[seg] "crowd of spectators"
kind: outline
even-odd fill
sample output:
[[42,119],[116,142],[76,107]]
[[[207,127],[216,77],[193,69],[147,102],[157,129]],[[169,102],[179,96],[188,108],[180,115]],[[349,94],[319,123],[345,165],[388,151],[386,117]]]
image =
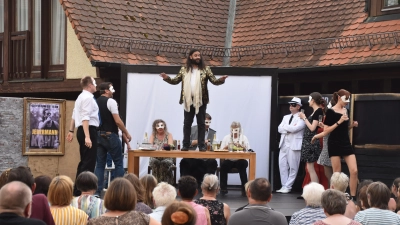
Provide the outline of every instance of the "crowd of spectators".
[[[46,176],[41,176],[34,178],[28,167],[21,166],[16,168],[5,170],[0,177],[0,224],[31,224],[35,225],[76,224],[105,225],[105,224],[164,225],[220,225],[265,224],[288,225],[287,220],[282,213],[273,209],[269,204],[272,198],[272,189],[268,180],[264,178],[259,178],[249,181],[245,186],[245,193],[249,203],[238,209],[231,215],[229,206],[216,198],[220,189],[218,177],[210,174],[205,175],[201,184],[201,197],[196,199],[199,193],[197,180],[190,176],[181,176],[178,182],[177,188],[165,182],[159,182],[151,175],[143,176],[140,180],[135,174],[127,174],[122,178],[115,178],[111,183],[104,196],[104,200],[95,196],[98,182],[97,178],[92,172],[83,172],[76,179],[75,184],[81,193],[81,196],[73,197],[74,182],[68,176],[60,175],[53,178]],[[302,196],[305,201],[306,207],[294,213],[291,218],[289,225],[304,224],[324,225],[335,224],[358,225],[393,224],[400,224],[399,203],[398,199],[399,193],[400,179],[395,179],[391,188],[381,182],[374,182],[370,180],[361,181],[357,188],[357,201],[346,193],[349,185],[349,178],[345,173],[334,172],[330,180],[330,189],[325,190],[322,185],[312,182],[304,187]]]

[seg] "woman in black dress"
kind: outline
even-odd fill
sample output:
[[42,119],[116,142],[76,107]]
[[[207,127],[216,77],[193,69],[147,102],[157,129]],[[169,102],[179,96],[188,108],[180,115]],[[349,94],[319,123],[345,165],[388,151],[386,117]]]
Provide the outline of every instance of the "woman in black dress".
[[310,175],[311,182],[319,183],[318,177],[314,167],[314,163],[318,160],[321,150],[320,143],[318,142],[311,143],[312,137],[317,133],[317,129],[319,120],[319,116],[323,116],[323,112],[321,108],[321,104],[325,105],[325,100],[323,99],[321,94],[317,92],[310,93],[308,104],[309,102],[309,106],[313,108],[313,113],[307,118],[304,113],[299,113],[299,117],[304,120],[306,127],[304,131],[301,152],[301,161],[308,163],[307,164],[307,169]]
[[350,93],[346,90],[342,89],[337,92],[333,93],[333,100],[338,103],[330,109],[327,110],[326,114],[326,118],[324,122],[324,131],[319,134],[314,136],[312,140],[313,141],[326,135],[330,133],[328,141],[328,153],[332,164],[333,172],[341,172],[341,157],[343,157],[348,167],[350,174],[350,194],[355,200],[357,186],[358,176],[357,164],[355,155],[354,150],[351,145],[349,137],[348,130],[358,126],[358,124],[355,120],[350,126],[349,123],[348,111],[346,106],[350,101]]

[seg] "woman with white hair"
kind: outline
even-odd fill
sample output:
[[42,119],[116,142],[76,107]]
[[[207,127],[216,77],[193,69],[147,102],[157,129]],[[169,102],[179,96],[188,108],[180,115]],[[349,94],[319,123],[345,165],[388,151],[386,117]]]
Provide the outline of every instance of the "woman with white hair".
[[228,205],[217,200],[216,197],[219,190],[219,184],[217,175],[206,174],[203,179],[201,186],[202,191],[203,195],[200,199],[193,201],[197,204],[201,205],[205,207],[209,210],[211,223],[213,225],[224,225],[228,224],[228,222],[230,215],[230,209]]
[[315,222],[327,218],[321,205],[321,201],[322,193],[325,191],[323,186],[320,184],[315,182],[311,182],[304,187],[302,196],[306,203],[306,207],[294,213],[291,218],[289,225],[298,225],[311,224]]
[[152,193],[153,195],[154,203],[156,207],[157,208],[152,211],[154,212],[148,215],[153,218],[157,221],[161,222],[164,212],[168,205],[169,205],[175,201],[177,194],[175,187],[165,182],[160,182],[154,189]]
[[[242,184],[242,196],[246,196],[245,189],[244,187],[248,180],[247,178],[247,174],[246,170],[248,166],[248,161],[243,159],[225,159],[221,164],[220,172],[221,180],[221,194],[226,194],[228,193],[227,189],[227,185],[228,173],[232,168],[236,168],[239,172],[240,179]],[[228,149],[229,144],[232,144],[234,148],[241,149],[245,151],[250,149],[249,142],[247,138],[243,133],[240,122],[233,121],[230,127],[231,133],[225,136],[221,144],[221,148]]]

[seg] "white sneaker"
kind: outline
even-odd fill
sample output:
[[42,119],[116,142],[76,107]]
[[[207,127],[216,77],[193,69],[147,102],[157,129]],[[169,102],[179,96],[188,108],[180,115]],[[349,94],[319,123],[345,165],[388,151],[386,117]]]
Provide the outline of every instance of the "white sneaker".
[[280,192],[281,193],[287,193],[291,192],[291,189],[283,188],[285,189],[281,189]]
[[279,192],[279,193],[283,191],[284,190],[286,189],[283,187],[280,189],[275,191],[278,192]]

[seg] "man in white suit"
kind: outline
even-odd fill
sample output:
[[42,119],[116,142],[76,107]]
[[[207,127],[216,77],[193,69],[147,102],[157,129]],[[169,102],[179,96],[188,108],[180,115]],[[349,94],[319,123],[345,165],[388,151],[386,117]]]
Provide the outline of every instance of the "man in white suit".
[[281,133],[281,137],[279,147],[280,147],[279,160],[279,165],[282,188],[276,192],[285,193],[289,193],[291,190],[296,177],[298,172],[300,162],[302,141],[305,125],[304,121],[298,116],[300,109],[301,105],[302,106],[300,98],[295,97],[289,102],[290,106],[289,109],[292,114],[285,115],[281,123],[278,127],[278,132]]

